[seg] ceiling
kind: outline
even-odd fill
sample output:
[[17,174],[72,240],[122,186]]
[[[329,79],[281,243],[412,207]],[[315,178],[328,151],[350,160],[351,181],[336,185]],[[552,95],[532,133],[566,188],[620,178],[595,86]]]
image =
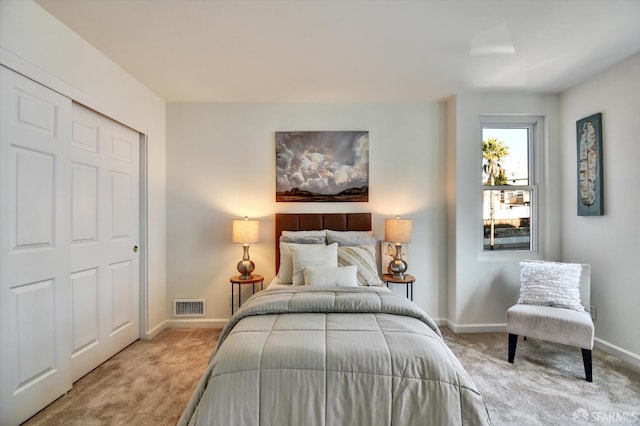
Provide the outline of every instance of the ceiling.
[[640,50],[640,0],[630,0],[325,0],[35,0],[39,4],[167,102],[346,102],[439,100],[455,94],[473,91],[499,91],[512,90],[543,93],[558,93]]

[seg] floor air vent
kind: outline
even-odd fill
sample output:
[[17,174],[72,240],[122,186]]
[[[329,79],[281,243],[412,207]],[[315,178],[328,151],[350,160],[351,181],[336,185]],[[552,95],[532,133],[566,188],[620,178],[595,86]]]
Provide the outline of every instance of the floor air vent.
[[205,315],[205,299],[173,299],[173,317],[199,317]]

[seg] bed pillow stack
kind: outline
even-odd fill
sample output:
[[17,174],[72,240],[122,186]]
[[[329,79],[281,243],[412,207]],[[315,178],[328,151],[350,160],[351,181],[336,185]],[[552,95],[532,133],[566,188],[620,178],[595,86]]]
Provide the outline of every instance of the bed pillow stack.
[[382,286],[376,264],[375,238],[370,231],[342,231],[322,230],[320,231],[283,231],[280,240],[280,263],[278,275],[278,281],[282,284],[328,286],[351,286],[355,280],[355,285],[366,286]]
[[302,245],[315,245],[326,246],[326,230],[320,230],[318,231],[282,231],[279,241],[280,257],[280,263],[278,271],[278,282],[282,284],[293,284],[293,260],[291,248]]
[[296,245],[289,248],[292,255],[293,264],[292,285],[305,285],[304,270],[309,267],[327,267],[334,268],[338,266],[337,261],[337,253],[338,245],[334,243],[327,245],[317,245],[313,244],[307,245]]
[[327,241],[338,243],[338,266],[344,266],[353,265],[357,266],[357,281],[359,286],[383,286],[378,273],[376,258],[376,240],[371,231],[335,231],[327,230]]

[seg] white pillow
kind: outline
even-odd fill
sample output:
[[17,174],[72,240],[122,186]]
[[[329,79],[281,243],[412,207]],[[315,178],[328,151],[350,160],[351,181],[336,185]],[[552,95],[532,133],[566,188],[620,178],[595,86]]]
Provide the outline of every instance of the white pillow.
[[[302,244],[281,242],[279,243],[280,251],[280,263],[278,271],[278,282],[281,284],[292,284],[293,270],[293,259],[291,251],[291,247],[303,245],[309,245],[307,244]],[[315,246],[326,247],[326,244],[317,244]]]
[[358,246],[375,245],[377,240],[373,236],[371,231],[337,231],[327,230],[326,236],[328,243],[337,242],[341,246]]
[[520,266],[520,276],[521,282],[520,297],[517,303],[561,307],[581,311],[585,310],[581,303],[579,287],[582,268],[580,264],[549,262],[521,261]]
[[337,244],[325,245],[327,246],[315,245],[294,245],[290,247],[293,260],[293,268],[292,285],[304,285],[304,277],[303,272],[305,267],[337,267]]
[[362,286],[382,286],[383,284],[379,276],[375,258],[375,247],[371,245],[365,246],[346,246],[338,247],[338,266],[356,265],[358,270],[357,275],[358,284]]
[[304,278],[304,282],[306,286],[357,286],[357,265],[351,265],[344,267],[305,267],[303,272]]

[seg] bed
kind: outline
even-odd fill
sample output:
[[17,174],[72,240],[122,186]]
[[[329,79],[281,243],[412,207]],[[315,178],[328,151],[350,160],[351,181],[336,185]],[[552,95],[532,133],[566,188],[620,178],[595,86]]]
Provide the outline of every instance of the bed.
[[[276,214],[276,265],[278,275],[269,287],[253,296],[232,316],[222,332],[218,344],[200,381],[178,424],[183,425],[418,425],[490,425],[490,418],[483,398],[457,359],[445,344],[438,328],[431,318],[413,303],[383,286],[378,277],[370,276],[349,247],[357,247],[356,255],[368,256],[372,215],[367,213],[315,214]],[[319,242],[316,232],[333,231],[332,238],[343,242]],[[298,279],[296,285],[287,283],[289,255],[293,256],[292,281]],[[321,262],[333,262],[331,255],[341,247],[342,258],[327,266]],[[314,256],[321,252],[325,260],[319,262]],[[357,270],[354,286],[353,269]]]

